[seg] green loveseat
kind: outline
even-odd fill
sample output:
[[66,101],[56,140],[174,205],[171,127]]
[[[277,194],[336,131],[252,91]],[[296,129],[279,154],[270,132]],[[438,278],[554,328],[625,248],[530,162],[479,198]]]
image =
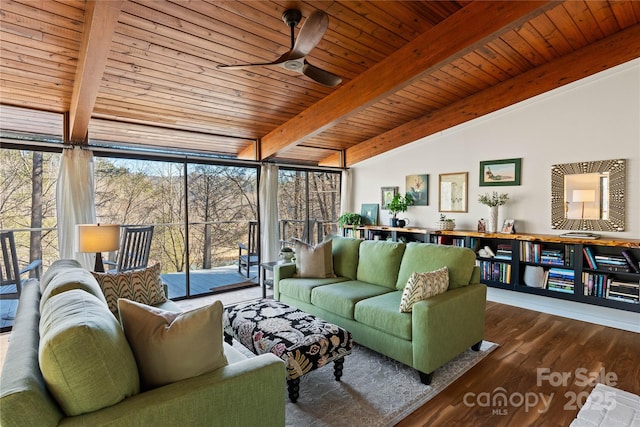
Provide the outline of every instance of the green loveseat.
[[[3,427],[18,426],[159,426],[163,425],[206,426],[285,426],[285,370],[283,362],[271,353],[249,359],[225,343],[224,352],[229,364],[207,373],[141,392],[136,364],[120,325],[108,308],[98,284],[88,272],[77,269],[70,280],[57,281],[55,292],[34,279],[26,281],[20,300],[0,381],[0,423]],[[54,391],[42,373],[65,364],[63,360],[52,361],[51,355],[66,354],[73,362],[66,364],[66,371],[60,370],[57,376],[69,382],[55,387],[67,387],[70,392],[84,390],[64,404],[54,398]],[[95,408],[72,416],[64,411],[69,405],[78,408]],[[168,301],[158,306],[166,310],[180,311],[175,303]],[[74,261],[60,260],[55,263],[57,270],[66,263],[71,270],[75,268]],[[112,390],[119,387],[127,389],[113,400]],[[42,347],[52,348],[56,351],[44,356]],[[101,403],[107,395],[113,401],[104,407]],[[74,343],[79,335],[84,336],[79,345]],[[83,333],[78,328],[91,330],[88,336]],[[91,307],[91,312],[87,316],[83,307]],[[49,279],[46,273],[42,282]]]
[[[434,371],[470,347],[478,351],[483,340],[486,300],[486,286],[479,283],[480,273],[475,263],[475,253],[467,248],[419,243],[409,243],[382,241],[363,241],[359,239],[332,236],[333,266],[336,278],[295,278],[296,269],[294,264],[285,264],[274,267],[274,298],[340,326],[351,332],[354,341],[416,369],[423,383],[429,384]],[[432,271],[445,266],[449,269],[449,289],[442,294],[416,303],[411,313],[401,313],[399,307],[404,287],[412,273]]]

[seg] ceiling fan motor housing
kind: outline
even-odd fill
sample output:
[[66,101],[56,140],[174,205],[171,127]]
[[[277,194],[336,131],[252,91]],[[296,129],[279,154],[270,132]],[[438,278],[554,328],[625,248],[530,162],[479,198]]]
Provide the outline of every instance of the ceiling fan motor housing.
[[283,12],[282,17],[283,21],[290,27],[293,28],[297,26],[300,21],[302,17],[302,15],[300,11],[296,9],[288,9]]

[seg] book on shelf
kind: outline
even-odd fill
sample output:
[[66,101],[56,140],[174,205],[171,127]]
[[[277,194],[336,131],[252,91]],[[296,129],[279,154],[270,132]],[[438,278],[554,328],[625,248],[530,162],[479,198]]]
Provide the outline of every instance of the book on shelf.
[[624,250],[620,252],[622,253],[621,254],[625,259],[632,270],[636,273],[640,273],[640,263],[637,262],[634,258],[632,254],[628,250]]
[[465,239],[463,238],[453,238],[452,241],[452,245],[454,246],[461,247],[465,247]]
[[597,264],[594,256],[592,251],[590,247],[585,246],[583,249],[584,254],[588,264],[591,269],[597,269]]
[[481,280],[492,281],[496,281],[501,282],[507,284],[511,284],[511,264],[502,262],[495,262],[491,261],[477,260],[475,265],[478,265],[480,269],[480,276]]
[[553,291],[573,294],[574,292],[574,288],[573,286],[569,286],[552,283],[551,282],[547,284],[547,289]]

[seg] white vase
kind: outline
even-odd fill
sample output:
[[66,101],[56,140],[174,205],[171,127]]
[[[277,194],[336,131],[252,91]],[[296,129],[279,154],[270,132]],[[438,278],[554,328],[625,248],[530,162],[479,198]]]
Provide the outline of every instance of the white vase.
[[491,233],[495,233],[497,232],[498,222],[499,210],[499,206],[493,206],[495,207],[490,207],[489,219],[487,225],[487,232]]

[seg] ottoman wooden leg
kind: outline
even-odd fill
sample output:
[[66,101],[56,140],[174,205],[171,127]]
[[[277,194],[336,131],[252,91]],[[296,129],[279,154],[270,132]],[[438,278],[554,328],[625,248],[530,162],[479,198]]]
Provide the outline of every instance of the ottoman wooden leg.
[[297,400],[299,396],[299,385],[300,379],[298,378],[294,378],[296,379],[291,379],[287,380],[288,393],[290,400],[292,403],[296,403]]
[[344,358],[341,358],[334,361],[334,376],[336,380],[336,381],[340,381],[343,372]]

